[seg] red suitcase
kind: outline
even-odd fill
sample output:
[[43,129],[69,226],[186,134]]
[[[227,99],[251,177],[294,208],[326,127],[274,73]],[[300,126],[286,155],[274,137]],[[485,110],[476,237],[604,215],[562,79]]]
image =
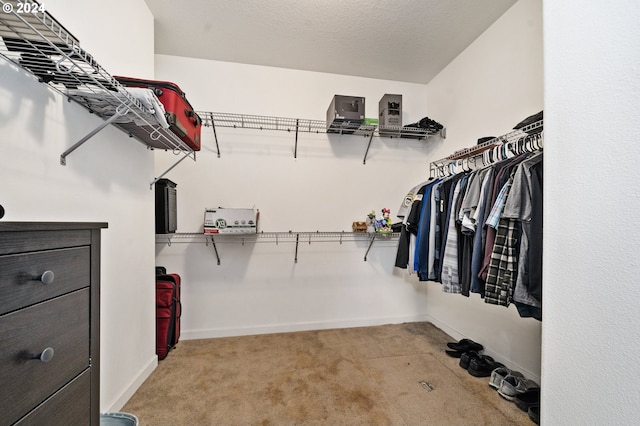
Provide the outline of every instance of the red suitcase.
[[156,281],[156,351],[159,360],[165,359],[169,352],[173,347],[172,343],[175,328],[176,292],[176,285],[171,281],[167,281],[157,278]]
[[181,279],[180,275],[173,273],[169,273],[158,276],[159,278],[167,281],[172,281],[175,285],[175,292],[176,306],[174,310],[174,331],[170,343],[173,348],[179,341],[181,324],[180,325],[181,313]]
[[201,133],[202,121],[189,102],[186,98],[185,93],[181,90],[179,86],[171,82],[139,79],[120,76],[113,76],[119,83],[126,87],[139,87],[152,89],[164,107],[166,112],[165,116],[170,126],[170,130],[175,134],[193,150],[198,152],[201,148]]
[[172,348],[178,343],[180,335],[180,319],[181,315],[180,286],[181,280],[179,274],[161,274],[156,276],[156,352],[160,360],[164,359]]

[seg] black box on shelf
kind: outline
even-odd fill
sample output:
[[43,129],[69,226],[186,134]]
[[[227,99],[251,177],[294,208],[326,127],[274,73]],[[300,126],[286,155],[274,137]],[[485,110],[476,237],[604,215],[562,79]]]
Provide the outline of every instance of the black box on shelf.
[[327,111],[327,133],[352,133],[360,128],[364,121],[365,117],[365,98],[353,96],[335,95]]
[[159,179],[155,184],[155,220],[156,234],[162,234],[175,233],[177,228],[177,184],[167,179]]

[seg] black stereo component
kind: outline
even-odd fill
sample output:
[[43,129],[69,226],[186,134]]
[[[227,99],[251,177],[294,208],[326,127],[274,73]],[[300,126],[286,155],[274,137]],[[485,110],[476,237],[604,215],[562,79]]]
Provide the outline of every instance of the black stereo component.
[[156,234],[162,234],[175,233],[177,229],[177,184],[167,179],[159,179],[155,184],[155,212]]

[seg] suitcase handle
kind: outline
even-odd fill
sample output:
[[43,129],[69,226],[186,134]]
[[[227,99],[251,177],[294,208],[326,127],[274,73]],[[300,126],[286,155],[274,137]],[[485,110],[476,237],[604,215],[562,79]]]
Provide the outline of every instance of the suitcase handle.
[[191,118],[194,123],[195,126],[197,126],[201,125],[201,120],[199,116],[192,110],[189,110],[185,109],[185,115],[190,118]]

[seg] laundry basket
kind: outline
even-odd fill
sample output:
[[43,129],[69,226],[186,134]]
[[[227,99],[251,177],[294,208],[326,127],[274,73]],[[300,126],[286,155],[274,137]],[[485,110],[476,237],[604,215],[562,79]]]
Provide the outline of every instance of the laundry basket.
[[138,426],[138,420],[136,416],[132,414],[126,413],[116,412],[118,413],[104,413],[100,414],[100,426]]

